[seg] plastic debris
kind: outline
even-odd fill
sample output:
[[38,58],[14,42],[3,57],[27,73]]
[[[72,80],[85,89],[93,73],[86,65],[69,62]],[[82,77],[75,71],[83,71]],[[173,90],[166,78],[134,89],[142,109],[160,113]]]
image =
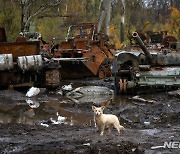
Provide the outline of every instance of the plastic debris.
[[59,123],[62,123],[66,118],[59,115],[58,111],[56,114],[57,114],[57,118]]
[[90,143],[85,143],[82,145],[86,146],[90,146]]
[[31,108],[38,108],[40,106],[39,102],[33,100],[27,99],[26,100],[26,101]]
[[44,123],[40,123],[40,125],[45,127],[49,127],[49,125]]
[[26,94],[27,97],[32,97],[38,95],[40,93],[40,89],[35,87],[31,87],[27,93]]
[[135,152],[136,148],[134,148],[133,147],[132,152]]
[[146,121],[144,123],[146,126],[151,124],[149,123],[151,122]]
[[164,145],[162,146],[152,146],[151,149],[154,149],[165,148]]
[[73,89],[71,84],[67,85],[62,86],[62,90],[71,91]]

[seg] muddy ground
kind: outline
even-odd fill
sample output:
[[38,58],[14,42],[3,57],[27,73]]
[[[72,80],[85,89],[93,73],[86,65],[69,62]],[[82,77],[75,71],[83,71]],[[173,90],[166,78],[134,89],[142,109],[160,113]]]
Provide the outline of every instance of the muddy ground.
[[[0,90],[0,153],[47,153],[51,154],[66,153],[95,153],[99,154],[110,153],[118,153],[129,154],[134,153],[139,154],[143,153],[148,154],[155,154],[180,153],[180,149],[162,148],[152,149],[152,147],[157,146],[164,145],[164,142],[174,141],[179,142],[180,140],[180,101],[179,97],[168,96],[166,92],[139,95],[145,99],[155,100],[149,103],[129,100],[132,96],[131,95],[123,96],[117,96],[105,102],[96,103],[92,102],[86,102],[76,103],[69,99],[56,93],[55,91],[46,91],[32,98],[31,101],[35,102],[35,106],[27,103],[28,98],[25,96],[26,92],[25,90],[20,92],[15,90]],[[94,127],[93,114],[91,108],[92,104],[99,106],[104,105],[106,106],[105,113],[112,113],[118,116],[120,123],[126,128],[122,131],[119,137],[114,129],[110,135],[106,129],[104,136],[101,137]],[[56,121],[58,120],[57,111],[60,116],[60,122],[57,124],[52,124],[50,119]]]

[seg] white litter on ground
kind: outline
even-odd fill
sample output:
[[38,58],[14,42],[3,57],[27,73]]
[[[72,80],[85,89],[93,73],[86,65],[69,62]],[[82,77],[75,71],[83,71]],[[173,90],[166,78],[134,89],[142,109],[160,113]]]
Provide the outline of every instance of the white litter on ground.
[[57,115],[57,119],[59,123],[62,123],[66,118],[59,115],[58,111],[56,114]]
[[31,87],[27,93],[26,94],[27,97],[32,97],[38,95],[40,93],[40,89],[35,87]]
[[62,90],[71,91],[73,89],[71,84],[67,85],[62,86]]
[[32,108],[38,108],[40,106],[39,102],[33,100],[27,99],[26,100],[27,104]]

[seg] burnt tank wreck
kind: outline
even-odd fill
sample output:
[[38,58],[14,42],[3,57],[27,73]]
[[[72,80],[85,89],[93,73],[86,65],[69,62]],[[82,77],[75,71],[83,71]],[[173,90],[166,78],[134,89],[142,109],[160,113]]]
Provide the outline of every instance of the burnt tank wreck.
[[117,54],[113,64],[113,68],[112,71],[115,77],[115,90],[116,94],[121,93],[127,93],[132,92],[133,89],[148,87],[164,88],[179,87],[180,85],[180,50],[176,38],[171,36],[167,36],[163,38],[163,35],[158,33],[150,33],[149,36],[150,42],[145,44],[140,37],[137,32],[132,33],[132,37],[135,41],[135,43],[129,51],[121,51]]
[[1,28],[0,57],[0,72],[1,70],[0,85],[2,87],[7,87],[11,86],[16,87],[30,86],[51,87],[59,87],[61,79],[77,79],[81,78],[92,77],[105,78],[110,76],[111,72],[110,68],[113,58],[113,54],[110,46],[108,43],[108,36],[97,32],[97,23],[81,23],[79,24],[70,26],[68,32],[66,40],[59,43],[55,45],[49,44],[42,40],[41,37],[29,37],[29,35],[25,34],[21,36],[14,42],[7,42],[6,36],[4,28]]
[[[49,84],[48,81],[50,77],[47,75],[49,72],[53,73],[58,71],[59,70],[59,66],[53,66],[53,64],[49,64],[47,65],[42,54],[41,53],[40,46],[40,42],[38,39],[31,41],[29,40],[25,37],[21,35],[15,42],[7,42],[5,30],[6,29],[2,28],[0,30],[0,84],[0,88],[14,87],[35,86],[43,86],[45,87],[50,85],[54,87],[55,83],[53,83]],[[60,81],[60,78],[56,78],[56,86]]]
[[179,45],[176,38],[158,33],[149,33],[148,38],[143,37],[143,35],[135,32],[132,34],[132,38],[135,42],[128,51],[117,51],[117,53],[114,57],[115,50],[112,45],[108,41],[108,35],[98,32],[98,28],[96,23],[82,23],[70,26],[67,35],[66,40],[54,45],[42,42],[44,41],[37,36],[34,40],[21,37],[14,42],[7,42],[6,36],[4,28],[1,28],[0,49],[0,68],[1,74],[0,79],[0,84],[1,88],[13,87],[34,86],[50,88],[60,86],[61,80],[72,79],[81,79],[93,77],[101,79],[107,78],[113,76],[115,91],[116,94],[125,94],[130,92],[134,89],[148,87],[164,88],[179,87],[180,85],[180,54]]

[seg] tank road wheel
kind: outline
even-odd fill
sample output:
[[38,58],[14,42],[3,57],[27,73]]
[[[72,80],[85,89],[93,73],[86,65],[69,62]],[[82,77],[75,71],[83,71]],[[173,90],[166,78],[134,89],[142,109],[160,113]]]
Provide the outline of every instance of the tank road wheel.
[[121,78],[115,77],[115,94],[119,94],[118,93],[122,94],[126,94],[127,90],[127,79],[123,79]]
[[127,91],[127,80],[125,78],[123,81],[123,90],[125,94]]
[[123,93],[123,80],[121,78],[119,81],[120,91],[120,93]]

